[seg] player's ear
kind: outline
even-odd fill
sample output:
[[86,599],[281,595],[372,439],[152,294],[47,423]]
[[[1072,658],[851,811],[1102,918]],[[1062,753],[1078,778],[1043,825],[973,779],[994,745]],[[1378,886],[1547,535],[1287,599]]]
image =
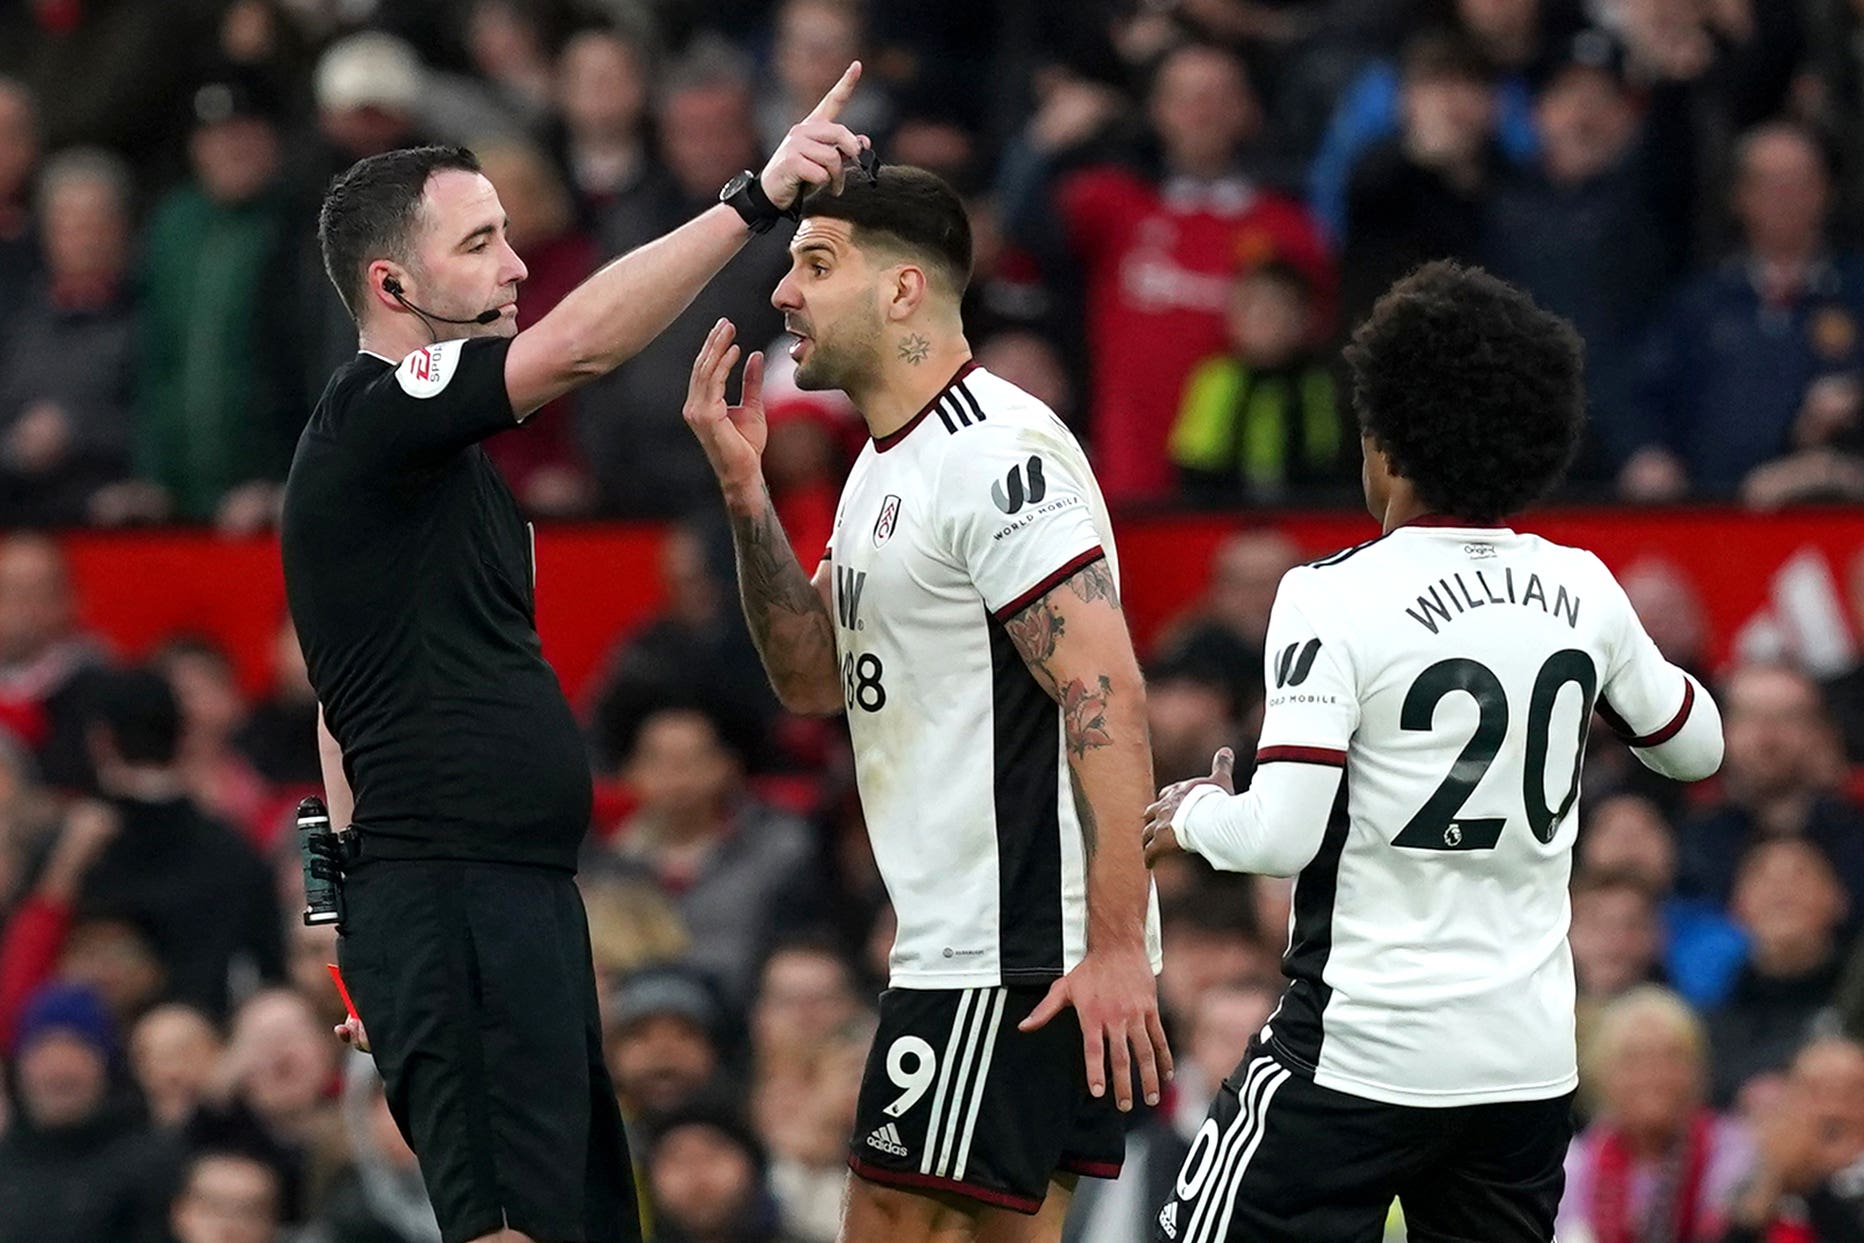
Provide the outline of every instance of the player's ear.
[[928,295],[928,278],[923,268],[913,264],[904,264],[895,269],[889,288],[891,296],[886,307],[887,318],[892,322],[901,322],[911,318],[918,310]]

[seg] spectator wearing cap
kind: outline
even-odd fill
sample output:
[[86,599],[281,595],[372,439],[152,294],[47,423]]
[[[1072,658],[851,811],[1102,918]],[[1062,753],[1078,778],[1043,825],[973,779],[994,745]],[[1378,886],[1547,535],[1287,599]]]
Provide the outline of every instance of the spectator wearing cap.
[[646,1163],[658,1243],[796,1243],[779,1226],[779,1214],[767,1181],[767,1159],[762,1145],[746,1122],[729,1105],[706,1103],[689,1106],[664,1119],[650,1138]]
[[1508,176],[1488,206],[1480,256],[1495,273],[1528,289],[1543,306],[1571,320],[1585,341],[1592,435],[1575,474],[1588,479],[1611,480],[1633,450],[1628,409],[1637,348],[1687,257],[1692,228],[1694,146],[1689,85],[1659,77],[1647,91],[1634,91],[1625,75],[1655,76],[1604,31],[1590,30],[1574,37],[1542,86],[1533,111],[1541,143],[1538,160]]
[[143,346],[137,474],[160,487],[174,516],[195,521],[214,520],[247,529],[269,522],[305,408],[285,390],[273,357],[293,351],[296,342],[272,338],[266,330],[269,282],[279,275],[286,232],[275,104],[263,80],[242,70],[207,79],[191,96],[189,155],[192,178],[160,203],[147,228],[140,322]]
[[100,789],[121,825],[83,877],[77,908],[109,911],[133,919],[149,930],[168,977],[167,999],[187,1002],[218,1021],[227,1016],[231,981],[235,975],[278,981],[284,979],[283,922],[269,870],[234,829],[208,815],[188,794],[178,760],[180,717],[171,688],[157,673],[137,669],[99,677],[90,741]]
[[1233,276],[1249,266],[1277,259],[1300,266],[1316,290],[1314,336],[1323,336],[1334,304],[1335,275],[1321,234],[1302,204],[1271,189],[1253,171],[1263,135],[1262,111],[1240,59],[1216,47],[1186,46],[1168,53],[1153,78],[1147,112],[1156,160],[1138,168],[1097,160],[1066,174],[1058,170],[1068,146],[1092,133],[1056,120],[1073,91],[1052,96],[1006,163],[1002,192],[1008,234],[1059,271],[1076,266],[1085,287],[1086,334],[1093,366],[1088,431],[1100,485],[1111,503],[1168,499],[1177,489],[1168,443],[1180,396],[1195,366],[1224,348],[1226,306]]
[[730,999],[747,998],[766,947],[786,929],[809,925],[819,905],[813,836],[802,822],[758,800],[744,786],[745,743],[726,719],[698,707],[669,706],[646,715],[634,739],[622,774],[640,799],[638,810],[617,829],[611,845],[591,845],[590,868],[645,873],[674,900],[694,940],[689,962],[717,977]]
[[1391,284],[1425,261],[1442,258],[1473,260],[1480,241],[1484,208],[1506,161],[1495,136],[1498,98],[1497,72],[1474,39],[1454,29],[1423,32],[1407,42],[1400,61],[1400,125],[1397,134],[1369,148],[1354,165],[1348,182],[1341,238],[1343,323],[1357,325]]
[[0,1241],[7,1243],[158,1243],[169,1168],[165,1150],[113,1092],[116,1048],[112,1023],[97,997],[83,988],[55,984],[39,992],[29,1004],[8,1051],[10,1089],[15,1108],[11,1125],[0,1136]]
[[1859,376],[1864,373],[1864,263],[1829,248],[1826,232],[1832,201],[1832,174],[1822,145],[1811,132],[1790,122],[1769,123],[1746,133],[1737,145],[1732,199],[1744,242],[1735,256],[1684,285],[1661,316],[1640,359],[1625,444],[1632,450],[1619,474],[1620,491],[1632,499],[1670,499],[1690,490],[1711,495],[1733,493],[1759,467],[1796,449],[1815,449],[1859,423]]
[[718,1045],[723,1012],[713,991],[699,974],[679,967],[657,967],[640,970],[624,980],[610,1003],[604,1049],[622,1110],[626,1118],[651,1120],[672,1114],[716,1084],[722,1059]]
[[39,278],[9,319],[10,329],[0,336],[0,524],[78,525],[86,521],[95,492],[128,474],[135,399],[134,317],[127,276],[132,240],[130,172],[120,159],[99,149],[72,149],[49,160],[40,180],[38,215],[43,264]]

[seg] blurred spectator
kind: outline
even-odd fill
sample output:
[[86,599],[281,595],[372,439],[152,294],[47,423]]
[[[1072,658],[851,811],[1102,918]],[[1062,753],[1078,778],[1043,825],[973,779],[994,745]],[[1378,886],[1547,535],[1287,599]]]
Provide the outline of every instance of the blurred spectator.
[[[718,318],[730,318],[743,341],[762,342],[777,335],[782,321],[769,299],[790,262],[785,246],[791,229],[786,224],[741,250],[666,330],[608,376],[583,389],[576,397],[580,440],[606,510],[629,516],[679,517],[710,501],[716,490],[701,447],[680,415],[697,348]],[[671,185],[652,203],[635,212],[628,223],[646,231],[622,245],[611,235],[600,240],[611,254],[656,237],[715,204],[721,186],[740,171],[761,166],[753,110],[753,78],[749,60],[729,43],[705,36],[667,71],[658,95],[660,158],[671,174]]]
[[153,1125],[171,1133],[184,1126],[207,1096],[224,1050],[220,1035],[204,1014],[184,1004],[166,1004],[152,1009],[138,1020],[131,1032],[129,1046],[131,1069]]
[[1583,1082],[1597,1104],[1593,1122],[1575,1139],[1566,1161],[1566,1188],[1556,1228],[1562,1237],[1584,1237],[1606,1243],[1662,1238],[1682,1243],[1711,1243],[1719,1239],[1726,1212],[1753,1151],[1750,1141],[1736,1125],[1710,1111],[1705,1104],[1707,1048],[1700,1023],[1682,1000],[1662,989],[1648,985],[1629,992],[1605,1009],[1582,1063]]
[[272,643],[272,689],[254,704],[235,734],[232,741],[261,777],[277,786],[322,785],[316,738],[317,704],[293,623],[286,612]]
[[1637,873],[1580,871],[1571,882],[1571,922],[1569,938],[1581,1009],[1603,1005],[1643,983],[1660,983],[1662,939],[1656,894]]
[[1808,1238],[1820,1243],[1860,1243],[1864,1236],[1864,1182],[1860,1182],[1860,1162],[1864,1160],[1864,1048],[1848,1040],[1828,1038],[1811,1043],[1798,1053],[1783,1092],[1763,1113],[1756,1126],[1756,1162],[1730,1212],[1731,1226],[1722,1243],[1770,1243],[1774,1240]]
[[1639,620],[1665,659],[1703,678],[1710,671],[1706,647],[1709,633],[1702,598],[1687,574],[1677,564],[1660,555],[1644,555],[1617,574]]
[[78,897],[96,864],[120,830],[121,818],[105,804],[83,801],[69,807],[32,889],[0,926],[0,1048],[10,1041],[26,1002],[54,973],[72,938]]
[[1728,1103],[1757,1076],[1784,1069],[1835,991],[1842,969],[1839,934],[1848,913],[1848,898],[1825,855],[1806,840],[1781,839],[1757,844],[1742,862],[1733,900],[1733,914],[1749,938],[1749,957],[1728,998],[1709,1015],[1715,1099]]
[[638,729],[624,775],[641,800],[637,811],[617,830],[612,846],[591,845],[588,865],[595,871],[643,872],[675,900],[694,940],[688,961],[716,976],[731,998],[747,997],[765,946],[787,927],[806,926],[816,908],[813,844],[806,826],[750,796],[743,781],[744,747],[715,716],[698,708],[666,708],[651,713]]
[[1211,507],[1275,501],[1296,493],[1345,482],[1347,440],[1331,374],[1313,347],[1314,292],[1307,276],[1293,264],[1273,261],[1242,272],[1232,286],[1226,317],[1228,349],[1199,363],[1187,381],[1169,443],[1187,501]]
[[202,8],[147,4],[139,0],[86,0],[82,3],[37,2],[0,7],[0,74],[18,78],[34,92],[42,113],[42,131],[48,151],[84,144],[108,147],[152,170],[166,152],[174,106],[180,101],[200,44],[211,39]]
[[0,327],[4,327],[8,318],[24,301],[39,258],[34,233],[31,203],[33,178],[40,154],[38,109],[33,94],[23,81],[0,74]]
[[[548,118],[553,101],[555,74],[545,6],[520,0],[473,0],[467,14],[467,41],[471,59],[492,109],[504,125],[534,135]],[[481,129],[477,133],[462,135],[465,141],[478,141],[491,130]]]
[[578,879],[587,916],[599,1000],[605,1016],[621,981],[638,970],[679,963],[691,948],[691,939],[671,899],[646,877],[591,876],[586,874]]
[[1864,894],[1864,815],[1830,787],[1822,758],[1827,746],[1826,726],[1817,686],[1803,674],[1786,666],[1750,665],[1731,672],[1716,695],[1723,717],[1726,754],[1720,774],[1723,802],[1685,820],[1680,837],[1679,890],[1725,904],[1732,893],[1735,869],[1749,845],[1766,838],[1805,837],[1827,854],[1847,894]]
[[126,274],[130,258],[132,185],[127,167],[115,156],[97,149],[73,149],[50,159],[40,179],[38,221],[44,260],[42,273],[6,320],[9,329],[0,348],[0,524],[76,525],[86,521],[92,494],[128,473],[135,393],[134,320]]
[[404,41],[381,31],[365,31],[336,41],[324,50],[316,69],[314,86],[318,128],[329,149],[327,155],[328,172],[334,173],[371,154],[417,144],[426,131],[422,111],[425,72],[417,52]]
[[[1800,445],[1814,443],[1858,418],[1857,377],[1864,364],[1864,267],[1828,252],[1825,231],[1832,198],[1828,160],[1816,139],[1798,126],[1776,122],[1749,132],[1738,145],[1733,204],[1745,238],[1741,254],[1684,286],[1655,330],[1641,368],[1637,419],[1623,443],[1632,451],[1619,478],[1625,496],[1643,500],[1671,499],[1692,488],[1712,494],[1731,493],[1752,470]],[[1834,413],[1812,401],[1826,379],[1848,379],[1854,397]]]
[[[1530,79],[1538,61],[1571,32],[1578,20],[1565,6],[1546,0],[1453,0],[1450,16],[1502,76],[1496,101],[1497,136],[1506,158],[1519,165],[1533,158],[1538,144],[1533,124]],[[1332,238],[1344,237],[1348,191],[1355,168],[1368,150],[1399,133],[1403,122],[1401,69],[1395,60],[1384,59],[1368,64],[1340,94],[1330,127],[1309,170],[1309,203]]]
[[1473,40],[1455,31],[1418,34],[1406,44],[1400,62],[1399,131],[1365,151],[1356,162],[1348,179],[1340,237],[1343,321],[1349,331],[1369,313],[1375,301],[1397,280],[1426,261],[1443,258],[1473,261],[1480,246],[1485,209],[1504,161],[1496,141],[1497,89],[1493,64]]
[[89,790],[94,782],[85,734],[85,717],[94,683],[106,662],[102,641],[78,625],[78,606],[65,557],[56,543],[41,536],[15,535],[0,540],[0,731],[11,735],[34,754],[41,778],[54,787]]
[[80,988],[53,985],[33,997],[9,1049],[15,1111],[10,1125],[0,1136],[0,1243],[161,1243],[162,1205],[170,1172],[163,1148],[112,1093],[116,1045],[109,1019],[97,997]]
[[[761,92],[757,107],[758,132],[764,150],[774,150],[792,125],[809,113],[840,77],[851,61],[863,57],[864,30],[861,0],[784,0],[775,15],[775,38],[771,61],[773,76]],[[885,144],[894,111],[876,75],[866,75],[836,119],[857,134],[866,134]],[[918,163],[901,155],[894,156],[902,162]]]
[[[1249,175],[1246,158],[1261,134],[1261,112],[1239,61],[1211,47],[1189,46],[1171,52],[1157,69],[1147,108],[1159,158],[1143,171],[1103,162],[1048,182],[1063,147],[1093,130],[1040,112],[1032,119],[1018,175],[1005,174],[1005,215],[1010,234],[1039,254],[1055,256],[1059,242],[1079,263],[1085,283],[1088,344],[1094,370],[1089,428],[1099,480],[1111,502],[1162,500],[1174,490],[1167,442],[1177,400],[1195,364],[1222,349],[1230,278],[1240,269],[1277,258],[1300,266],[1318,291],[1315,333],[1322,334],[1333,304],[1333,276],[1321,237],[1302,205],[1267,189]],[[1077,108],[1070,93],[1053,97],[1050,109]],[[1109,105],[1089,102],[1085,106],[1090,126]]]
[[413,1151],[408,1147],[388,1107],[382,1081],[369,1057],[353,1054],[345,1061],[342,1112],[351,1164],[335,1181],[319,1215],[319,1226],[304,1243],[440,1243],[441,1236]]
[[629,1119],[651,1123],[684,1107],[714,1085],[722,1062],[718,1042],[724,1017],[713,993],[697,975],[682,968],[661,967],[644,970],[625,979],[611,1005],[606,1036],[606,1058],[623,1113]]
[[1231,682],[1220,674],[1182,661],[1156,662],[1147,670],[1147,713],[1156,781],[1162,786],[1208,774],[1216,750],[1227,745],[1243,758],[1241,764],[1247,770],[1251,748],[1242,745],[1241,728],[1236,719]]
[[1247,898],[1248,886],[1222,877],[1162,903],[1162,932],[1169,949],[1158,981],[1160,1006],[1168,1030],[1179,1030],[1196,1015],[1200,998],[1212,988],[1261,984],[1279,991],[1281,981],[1276,952],[1264,943]]
[[1263,698],[1264,642],[1271,610],[1282,576],[1301,561],[1299,551],[1289,538],[1271,528],[1240,531],[1226,538],[1212,557],[1211,578],[1202,601],[1183,617],[1171,624],[1156,645],[1160,658],[1229,682],[1235,712],[1246,712]]
[[342,1120],[333,1096],[340,1047],[330,1036],[330,1029],[298,993],[274,988],[254,995],[240,1007],[210,1089],[213,1117],[237,1120],[250,1119],[288,1167],[294,1187],[308,1187],[313,1203],[326,1190],[346,1158]]
[[760,1081],[809,1076],[822,1049],[838,1037],[860,1032],[871,1015],[856,993],[851,969],[834,945],[824,940],[798,939],[777,946],[764,962],[750,1021],[755,1068]]
[[1064,362],[1050,340],[1033,331],[1005,329],[983,340],[977,351],[977,360],[980,366],[1040,400],[1065,421],[1072,420],[1076,405],[1071,378]]
[[149,664],[167,679],[181,714],[182,732],[178,760],[191,797],[209,814],[236,827],[256,843],[266,841],[271,827],[266,821],[273,808],[268,786],[232,741],[245,719],[246,707],[229,656],[209,639],[183,635],[167,640],[153,655]]
[[122,823],[84,879],[79,900],[80,908],[111,911],[139,920],[149,929],[168,976],[167,998],[192,1004],[215,1019],[225,1017],[235,979],[276,981],[283,978],[282,920],[267,867],[233,829],[208,815],[187,793],[186,777],[178,765],[181,725],[174,694],[159,674],[129,670],[99,679],[90,739],[100,788]]
[[770,1155],[769,1181],[784,1229],[800,1243],[836,1243],[846,1186],[849,1136],[854,1127],[861,1081],[873,1036],[872,1023],[836,1031],[820,1042],[806,1066],[785,1077],[754,1080],[752,1108],[759,1135]]
[[170,1206],[168,1221],[175,1243],[278,1243],[286,1216],[286,1191],[282,1174],[264,1158],[233,1149],[210,1148],[197,1152],[187,1161],[180,1188]]
[[[721,719],[742,723],[754,768],[763,766],[762,746],[778,708],[736,601],[727,549],[700,523],[689,522],[670,529],[660,548],[660,574],[665,603],[661,612],[625,638],[612,653],[594,691],[590,719],[591,742],[598,770],[610,771],[624,764],[646,717],[661,705],[679,698],[700,703]],[[818,558],[820,546],[805,555]]]
[[[1864,764],[1864,644],[1860,644],[1858,655],[1848,670],[1828,680],[1822,688],[1826,703],[1843,743],[1847,760],[1853,765]],[[1851,559],[1846,574],[1847,599],[1855,635],[1864,636],[1864,546]]]
[[1488,206],[1480,257],[1496,274],[1525,288],[1546,308],[1571,320],[1586,344],[1591,437],[1576,474],[1609,481],[1638,445],[1629,409],[1637,347],[1688,254],[1694,175],[1688,87],[1663,80],[1641,94],[1627,80],[1627,53],[1606,34],[1592,29],[1575,37],[1541,89],[1534,110],[1542,147],[1537,161],[1505,180]]
[[249,530],[271,523],[302,412],[295,393],[285,392],[269,360],[272,352],[289,353],[265,338],[266,284],[283,261],[288,222],[278,178],[281,155],[275,102],[263,83],[247,74],[227,74],[202,84],[192,96],[191,179],[161,202],[146,229],[141,316],[143,371],[138,464],[141,477],[159,486],[175,516],[196,521],[216,518],[231,529]]
[[[516,313],[519,331],[532,326],[596,269],[599,256],[593,239],[576,224],[572,200],[544,152],[529,145],[499,144],[477,151],[485,177],[492,183],[508,216],[508,239],[529,270]],[[526,511],[542,516],[568,516],[587,510],[593,499],[593,486],[574,446],[571,402],[562,398],[547,404],[517,426],[482,443]]]
[[1222,1083],[1239,1069],[1249,1045],[1273,1011],[1279,995],[1271,984],[1255,983],[1243,985],[1219,984],[1200,995],[1169,1091],[1158,1110],[1149,1112],[1128,1136],[1125,1162],[1116,1181],[1081,1179],[1062,1234],[1063,1243],[1121,1243],[1149,1237],[1159,1204],[1170,1198],[1176,1177]]
[[1657,806],[1650,799],[1634,794],[1615,794],[1594,801],[1585,806],[1575,865],[1581,873],[1614,874],[1633,878],[1652,894],[1661,896],[1663,974],[1670,986],[1699,1008],[1715,1005],[1727,995],[1747,956],[1746,936],[1715,902],[1676,895],[1677,849],[1674,833]]
[[594,232],[609,253],[620,253],[654,236],[636,217],[664,197],[668,179],[648,141],[647,115],[651,68],[646,47],[616,28],[601,26],[581,30],[567,41],[557,60],[556,102],[561,124],[552,143],[577,205],[580,225]]
[[646,1163],[657,1238],[662,1243],[797,1243],[780,1228],[776,1205],[767,1183],[767,1156],[753,1132],[728,1105],[691,1105],[662,1121],[648,1141]]

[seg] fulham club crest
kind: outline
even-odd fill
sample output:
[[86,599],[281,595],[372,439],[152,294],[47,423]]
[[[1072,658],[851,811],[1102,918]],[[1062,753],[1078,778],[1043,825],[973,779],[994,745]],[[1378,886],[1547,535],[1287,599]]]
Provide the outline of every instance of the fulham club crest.
[[879,515],[873,530],[874,543],[876,547],[883,545],[895,531],[901,502],[900,496],[889,494],[884,498]]

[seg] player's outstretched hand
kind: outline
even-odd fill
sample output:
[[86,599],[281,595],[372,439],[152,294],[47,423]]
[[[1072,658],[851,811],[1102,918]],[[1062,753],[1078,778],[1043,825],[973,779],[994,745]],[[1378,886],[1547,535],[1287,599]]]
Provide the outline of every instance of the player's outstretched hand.
[[1158,1104],[1161,1084],[1173,1076],[1173,1061],[1159,1016],[1155,980],[1144,944],[1138,942],[1113,948],[1091,948],[1080,964],[1053,985],[1041,1003],[1018,1026],[1024,1032],[1038,1030],[1071,1004],[1075,1008],[1082,1028],[1088,1086],[1094,1098],[1105,1096],[1110,1070],[1116,1104],[1122,1112],[1133,1108],[1133,1071],[1136,1064],[1145,1103]]
[[1227,747],[1216,751],[1210,776],[1181,782],[1165,787],[1158,800],[1149,806],[1142,839],[1146,864],[1150,867],[1159,860],[1183,849],[1172,826],[1177,810],[1191,792],[1200,786],[1215,786],[1228,794],[1234,794],[1234,752]]
[[726,383],[741,351],[734,342],[735,328],[728,319],[720,319],[709,334],[695,360],[683,413],[686,421],[700,441],[710,463],[728,496],[735,490],[755,487],[761,479],[761,456],[768,438],[762,398],[763,353],[753,351],[745,361],[740,403],[732,406],[726,400]]
[[858,136],[835,119],[852,96],[862,73],[860,61],[854,61],[816,107],[790,130],[760,174],[761,188],[779,210],[787,210],[810,187],[828,184],[839,194],[846,165],[859,159],[861,151],[872,143],[866,136]]

